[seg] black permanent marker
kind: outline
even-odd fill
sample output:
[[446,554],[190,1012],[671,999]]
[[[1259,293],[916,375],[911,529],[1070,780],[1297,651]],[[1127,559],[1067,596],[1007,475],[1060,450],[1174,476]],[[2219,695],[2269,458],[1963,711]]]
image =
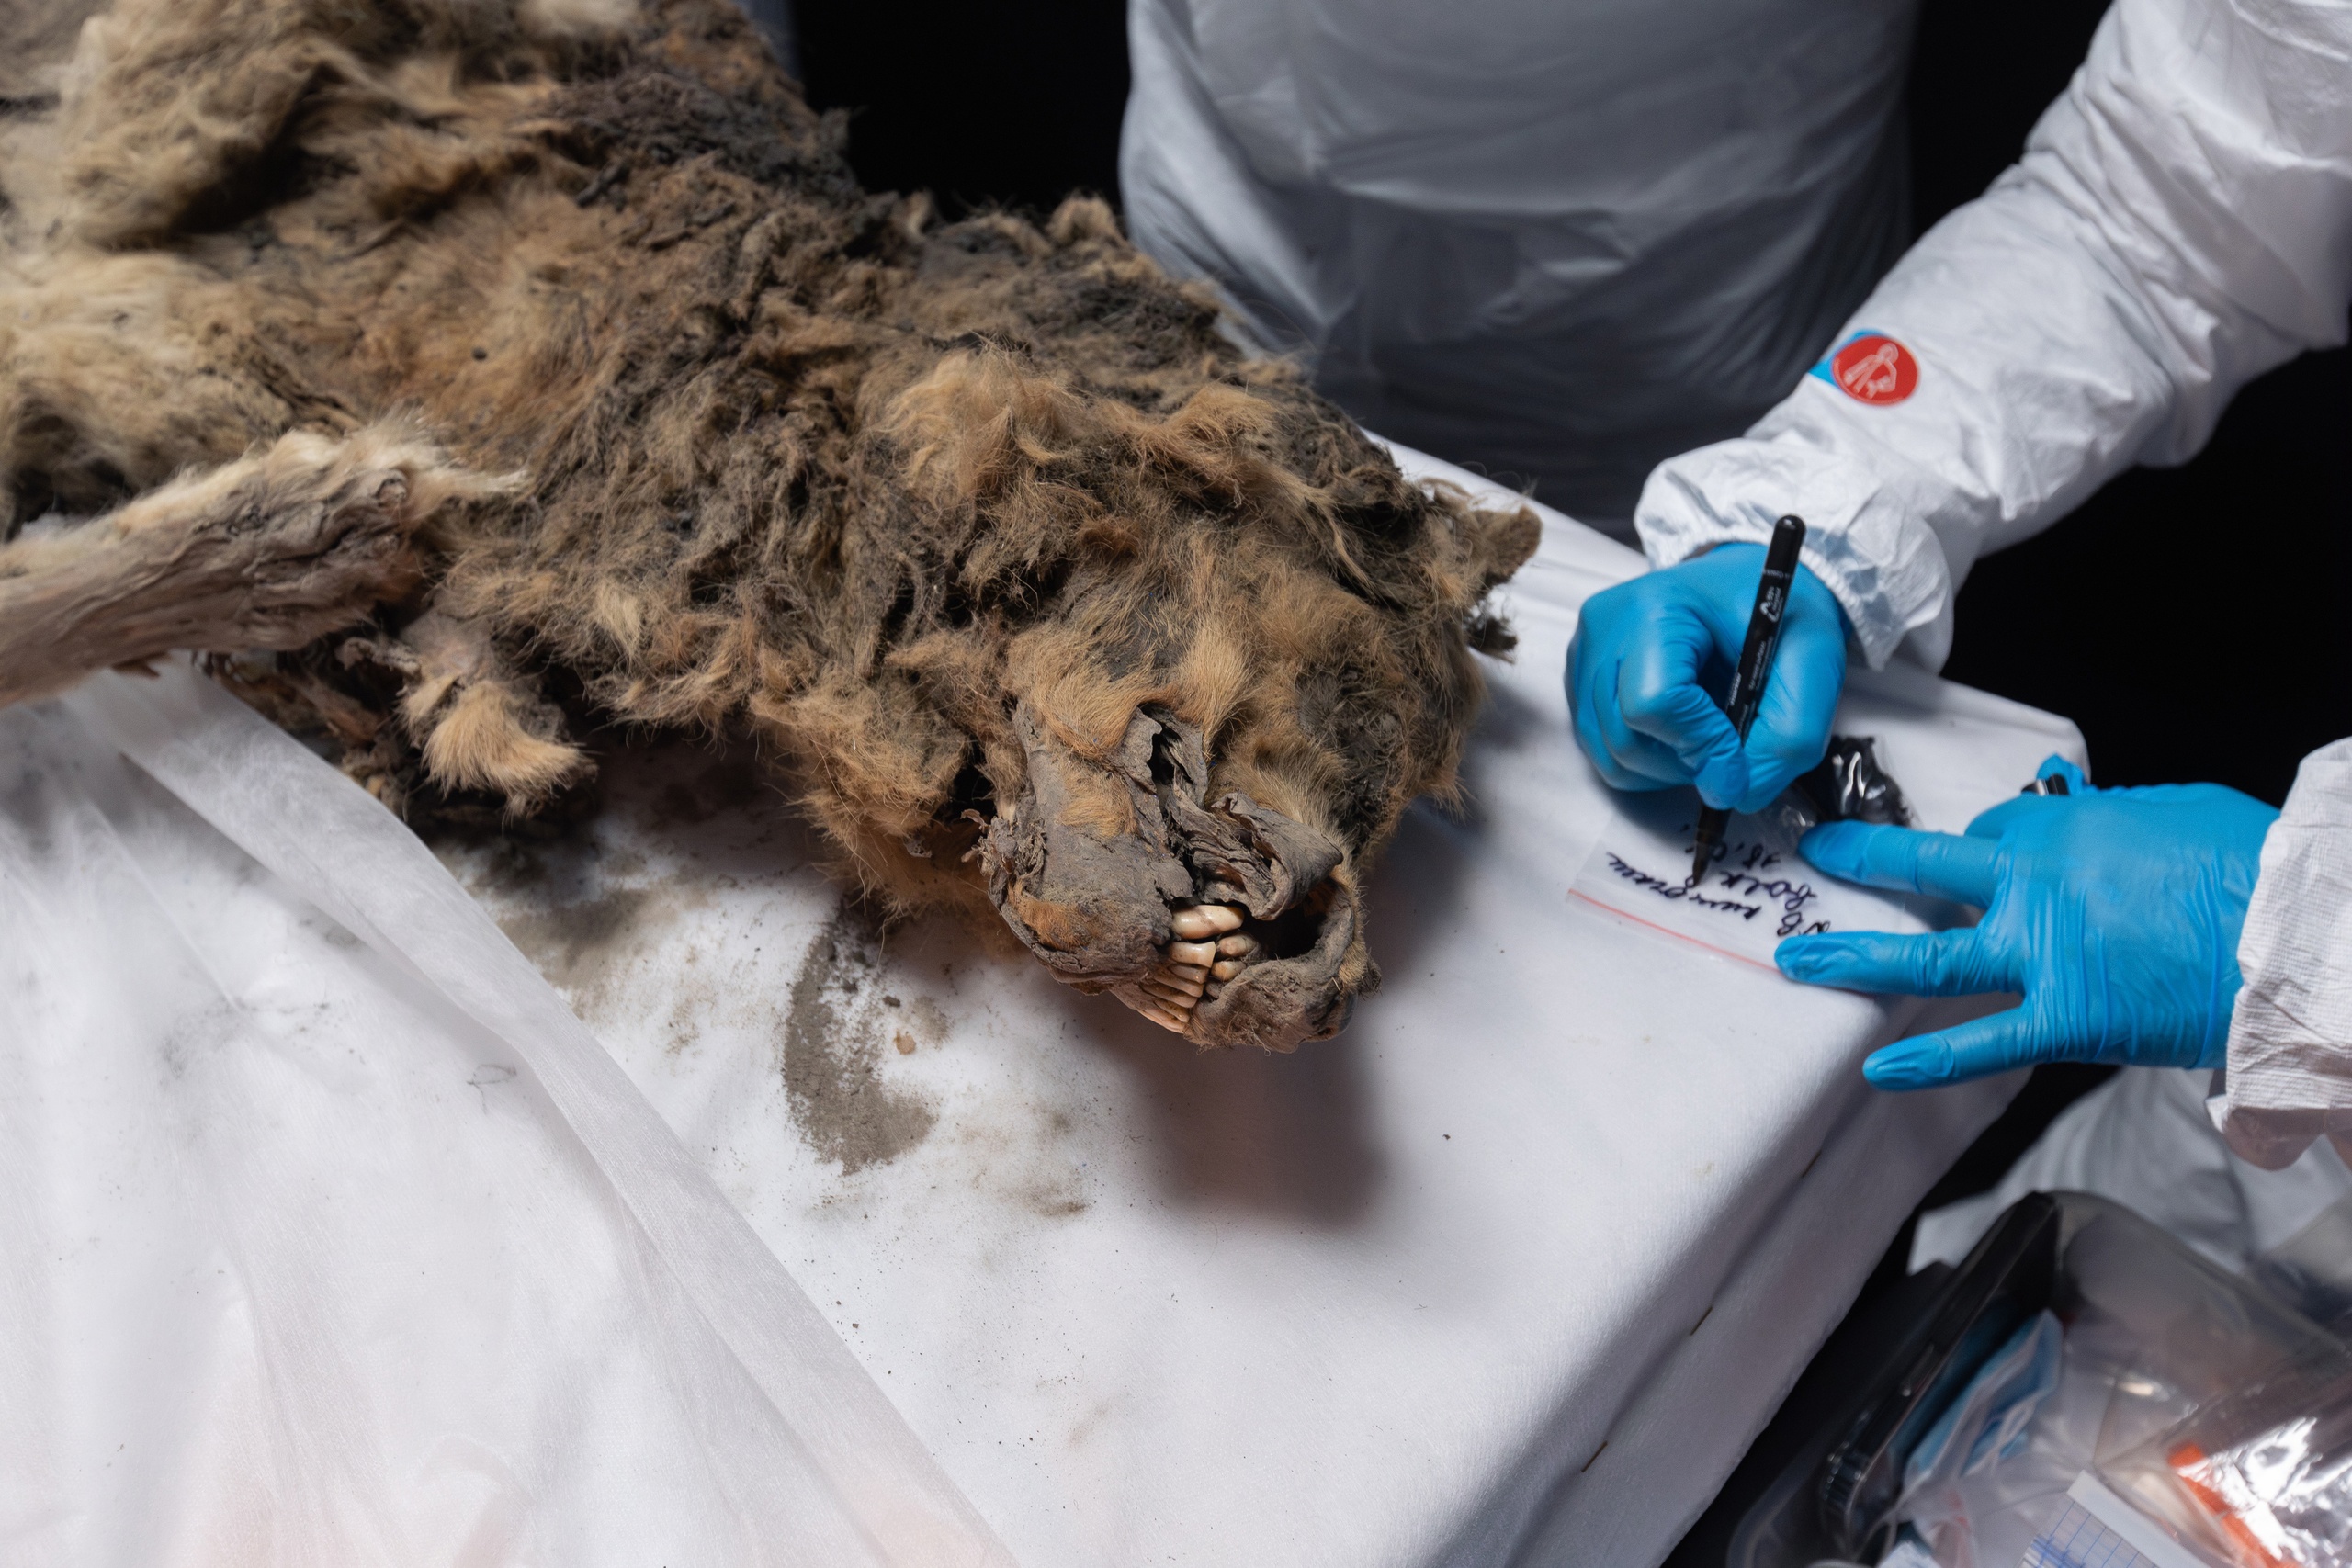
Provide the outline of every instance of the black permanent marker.
[[[1751,617],[1726,704],[1726,711],[1743,746],[1760,705],[1781,637],[1784,613],[1807,527],[1801,518],[1791,515],[1778,519],[1769,547]],[[1703,805],[1697,829],[1691,885],[1695,886],[1704,876],[1713,861],[1721,852],[1731,812]]]

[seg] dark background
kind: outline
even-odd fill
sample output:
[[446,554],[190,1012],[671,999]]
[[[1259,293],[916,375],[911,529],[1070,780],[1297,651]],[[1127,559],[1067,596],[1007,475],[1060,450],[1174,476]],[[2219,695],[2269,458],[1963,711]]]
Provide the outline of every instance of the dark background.
[[[2049,533],[1977,564],[1962,594],[1949,677],[2073,717],[2085,731],[2100,784],[2220,781],[2278,803],[2302,754],[2352,730],[2352,636],[2338,604],[2352,584],[2352,491],[2343,446],[2352,405],[2352,353],[2305,355],[2243,391],[2205,451],[2185,467],[2127,472]],[[871,188],[929,188],[952,216],[992,204],[1046,210],[1073,188],[1116,197],[1116,145],[1127,83],[1121,0],[795,0],[800,60],[812,102],[851,111],[851,161]],[[2030,125],[2079,64],[2105,6],[2096,0],[1924,0],[1909,88],[1915,213],[1920,231],[1978,193],[2018,153]],[[1839,1353],[1902,1280],[1908,1224],[1865,1288],[1849,1322],[1668,1568],[1713,1568],[1745,1506],[1801,1438],[1799,1413],[1847,1375]],[[2041,1068],[2026,1090],[1922,1205],[1934,1206],[1989,1187],[2054,1115],[2112,1069]]]
[[1128,85],[1123,0],[792,0],[803,84],[813,106],[851,111],[851,163],[868,189],[929,189],[951,218],[990,204],[1047,211],[1074,190],[1117,199],[1117,140]]
[[[2303,753],[2352,731],[2352,643],[2339,603],[2352,581],[2352,492],[2343,441],[2352,414],[2352,355],[2342,350],[2305,356],[2259,379],[2237,398],[2205,452],[2180,468],[2135,470],[2115,479],[2059,527],[1979,563],[1962,593],[1949,677],[2074,717],[2086,734],[2098,782],[2126,784],[2213,779],[2280,802]],[[1978,193],[2014,156],[2041,107],[2064,85],[2105,6],[2078,0],[1929,0],[1923,12],[1911,85],[1916,209],[1924,226]]]

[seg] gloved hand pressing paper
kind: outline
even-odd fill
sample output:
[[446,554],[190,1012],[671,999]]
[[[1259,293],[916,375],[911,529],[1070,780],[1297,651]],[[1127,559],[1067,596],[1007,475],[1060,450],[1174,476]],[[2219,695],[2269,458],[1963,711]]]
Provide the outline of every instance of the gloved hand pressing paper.
[[1977,817],[1963,837],[1851,822],[1826,823],[1805,834],[1799,849],[1817,869],[1874,887],[1917,892],[1983,908],[1980,925],[1916,936],[1839,932],[1790,938],[1776,949],[1778,966],[1792,979],[1861,991],[1944,996],[2022,992],[2021,1007],[1885,1046],[1864,1063],[1865,1077],[1881,1089],[1930,1088],[2048,1060],[2082,1060],[2180,1068],[2221,1064],[2241,978],[2235,954],[2274,807],[2215,784],[2094,791],[2073,766],[2054,757],[2041,771],[2067,774],[2074,794],[2018,796]]
[[1569,652],[1566,682],[1578,740],[1612,788],[1651,790],[1694,784],[1708,805],[1753,814],[1770,803],[1792,779],[1820,762],[1845,673],[1846,616],[1833,594],[1809,569],[1800,565],[1789,596],[1781,643],[1760,708],[1745,747],[1718,699],[1700,684],[1713,668],[1726,682],[1746,637],[1765,553],[1760,545],[1735,544],[1611,587],[1586,602]]

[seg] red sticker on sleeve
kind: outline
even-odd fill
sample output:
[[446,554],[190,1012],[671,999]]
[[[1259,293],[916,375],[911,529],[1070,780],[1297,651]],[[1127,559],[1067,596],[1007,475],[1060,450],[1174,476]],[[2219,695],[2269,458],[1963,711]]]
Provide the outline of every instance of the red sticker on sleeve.
[[1896,340],[1878,333],[1861,333],[1839,347],[1828,360],[1828,378],[1845,393],[1861,402],[1876,406],[1897,404],[1909,397],[1916,389],[1918,378],[1917,363],[1909,351]]

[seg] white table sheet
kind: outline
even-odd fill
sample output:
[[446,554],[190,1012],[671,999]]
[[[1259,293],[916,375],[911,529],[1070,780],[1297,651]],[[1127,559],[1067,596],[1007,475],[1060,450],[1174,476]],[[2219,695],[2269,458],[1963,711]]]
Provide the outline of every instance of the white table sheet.
[[[1567,739],[1557,674],[1577,603],[1639,563],[1556,516],[1511,597],[1521,637],[1468,757],[1465,812],[1415,811],[1372,889],[1372,941],[1389,978],[1343,1037],[1287,1056],[1206,1055],[942,921],[876,932],[811,869],[811,847],[749,763],[676,744],[613,760],[605,813],[569,837],[440,842],[444,869],[327,767],[185,671],[158,688],[106,676],[65,703],[0,718],[0,1559],[46,1563],[944,1562],[1423,1565],[1655,1562],[1704,1505],[1922,1190],[2002,1101],[2007,1085],[1894,1099],[1864,1089],[1855,1066],[1910,1010],[1815,990],[1596,911],[1566,896],[1612,810]],[[1953,828],[2079,739],[2064,723],[1917,677],[1858,682],[1846,727],[1876,735],[1928,824]]]
[[[1552,513],[1542,551],[1509,591],[1521,647],[1503,667],[1466,763],[1467,810],[1413,812],[1373,885],[1369,939],[1388,979],[1341,1038],[1289,1055],[1204,1055],[940,920],[876,933],[811,868],[809,845],[746,762],[673,744],[612,761],[604,814],[570,840],[438,843],[446,862],[549,977],[803,1286],[1019,1560],[1038,1568],[1114,1563],[1396,1565],[1657,1562],[1712,1496],[1920,1195],[2005,1100],[2012,1083],[1901,1098],[1870,1092],[1856,1066],[1915,1007],[1808,989],[1576,906],[1566,895],[1612,809],[1568,737],[1559,672],[1578,603],[1641,566],[1634,554]],[[2081,740],[2068,723],[1917,674],[1857,680],[1840,728],[1876,736],[1927,825],[1954,829]],[[1408,453],[1422,471],[1478,482]]]

